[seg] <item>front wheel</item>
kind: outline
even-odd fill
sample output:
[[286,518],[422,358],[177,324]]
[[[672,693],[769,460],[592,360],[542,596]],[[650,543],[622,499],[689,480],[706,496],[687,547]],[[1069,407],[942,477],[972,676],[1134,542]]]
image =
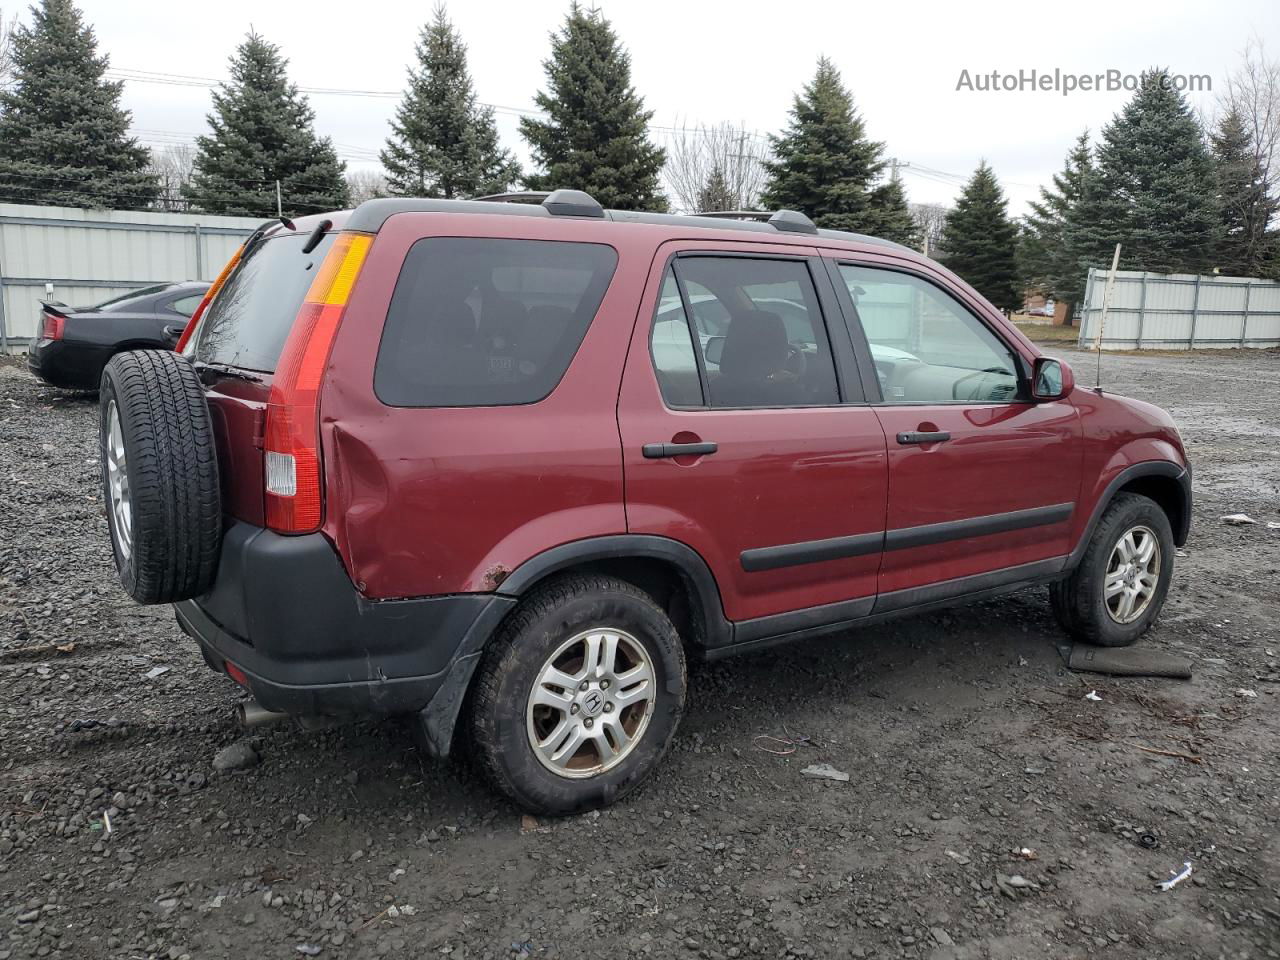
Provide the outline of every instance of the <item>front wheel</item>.
[[569,577],[542,588],[521,603],[495,639],[480,665],[471,707],[471,733],[479,764],[493,784],[523,809],[542,814],[563,815],[610,804],[643,781],[663,756],[674,734],[684,707],[686,670],[682,645],[672,622],[647,594],[630,584],[609,577]]
[[1061,625],[1076,638],[1102,646],[1130,646],[1154,623],[1165,601],[1172,573],[1175,548],[1170,523],[1160,506],[1145,496],[1126,493],[1117,495],[1102,514],[1079,565],[1068,578],[1049,587],[1052,606]]

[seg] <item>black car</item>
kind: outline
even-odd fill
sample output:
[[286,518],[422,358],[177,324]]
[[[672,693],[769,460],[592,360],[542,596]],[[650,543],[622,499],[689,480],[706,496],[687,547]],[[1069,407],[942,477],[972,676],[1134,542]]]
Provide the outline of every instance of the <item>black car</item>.
[[104,367],[111,357],[121,351],[148,348],[173,348],[210,284],[199,281],[156,285],[134,290],[93,306],[73,307],[57,302],[43,302],[39,336],[31,341],[28,352],[28,367],[35,375],[51,385],[66,388],[96,390]]

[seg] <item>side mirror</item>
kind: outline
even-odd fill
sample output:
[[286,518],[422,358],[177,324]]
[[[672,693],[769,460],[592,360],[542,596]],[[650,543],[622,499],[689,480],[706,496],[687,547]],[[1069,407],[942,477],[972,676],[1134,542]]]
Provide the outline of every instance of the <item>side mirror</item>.
[[1036,401],[1048,401],[1060,399],[1070,394],[1074,387],[1074,377],[1070,367],[1066,363],[1054,358],[1040,357],[1034,361],[1032,379],[1032,398]]
[[171,324],[164,327],[162,333],[162,341],[165,345],[167,349],[174,349],[185,328],[186,324]]

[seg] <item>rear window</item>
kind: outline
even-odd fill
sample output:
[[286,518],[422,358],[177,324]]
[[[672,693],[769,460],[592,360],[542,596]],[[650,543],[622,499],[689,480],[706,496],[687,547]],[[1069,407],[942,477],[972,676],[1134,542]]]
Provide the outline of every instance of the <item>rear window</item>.
[[75,308],[82,312],[103,311],[126,311],[146,300],[170,289],[174,285],[166,283],[135,289],[90,306]]
[[198,325],[193,353],[194,359],[266,373],[274,372],[285,341],[316,271],[333,242],[334,233],[328,233],[314,250],[305,255],[301,252],[308,235],[294,234],[264,240],[254,245],[227,281]]
[[563,376],[603,298],[616,266],[616,253],[610,246],[588,243],[477,238],[425,238],[412,245],[399,276],[387,315],[375,370],[375,392],[381,401],[392,406],[484,406],[532,403],[545,398]]

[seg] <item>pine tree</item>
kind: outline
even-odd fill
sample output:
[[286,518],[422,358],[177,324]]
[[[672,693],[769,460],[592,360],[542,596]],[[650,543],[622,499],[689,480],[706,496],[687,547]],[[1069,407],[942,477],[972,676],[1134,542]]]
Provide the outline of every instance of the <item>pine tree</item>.
[[649,142],[647,128],[652,116],[631,84],[630,59],[610,25],[597,10],[585,10],[574,1],[561,32],[553,35],[551,57],[543,63],[549,87],[535,96],[537,107],[549,117],[545,120],[522,118],[519,126],[542,172],[525,177],[530,190],[568,188],[585,190],[606,208],[661,210],[667,208],[658,183],[666,152]]
[[409,86],[392,122],[393,132],[381,154],[391,194],[439,198],[461,198],[503,192],[519,179],[520,170],[511,153],[500,147],[492,109],[478,105],[467,65],[465,45],[449,20],[442,4],[435,8],[433,21],[423,28],[416,48],[417,68],[409,70]]
[[789,208],[805,213],[820,226],[870,234],[905,243],[913,242],[914,227],[900,183],[893,179],[881,184],[886,167],[883,144],[868,139],[863,121],[841,79],[840,73],[829,59],[821,57],[814,78],[794,98],[788,126],[782,134],[770,137],[774,158],[765,164],[769,178],[760,200],[766,208]]
[[43,0],[31,9],[31,26],[17,27],[12,37],[13,82],[0,92],[0,197],[20,202],[71,206],[133,209],[145,207],[157,197],[160,188],[148,170],[149,153],[127,134],[132,115],[120,106],[122,83],[104,80],[109,58],[98,55],[95,35],[71,0]]
[[1024,287],[1073,305],[1080,302],[1083,296],[1087,271],[1080,269],[1076,252],[1068,241],[1067,225],[1083,195],[1086,182],[1093,172],[1092,156],[1087,129],[1080,135],[1067,155],[1063,170],[1053,176],[1053,187],[1040,187],[1040,200],[1030,203],[1031,213],[1025,218],[1018,245],[1020,277]]
[[1280,205],[1269,193],[1264,171],[1253,148],[1250,135],[1239,112],[1233,109],[1222,117],[1210,137],[1214,162],[1215,188],[1219,217],[1217,244],[1213,264],[1226,276],[1259,277],[1267,270],[1274,238],[1268,235],[1267,227]]
[[710,212],[732,210],[737,206],[737,199],[721,166],[717,165],[712,168],[707,178],[706,182],[699,191],[697,208],[699,212]]
[[1097,190],[1086,199],[1087,229],[1076,232],[1076,253],[1083,267],[1109,267],[1115,243],[1122,243],[1122,262],[1131,268],[1164,273],[1182,272],[1201,273],[1211,267],[1218,219],[1213,186],[1213,166],[1198,123],[1183,95],[1175,89],[1166,70],[1155,69],[1143,72],[1138,89],[1125,107],[1103,129],[1097,152]]
[[1017,228],[1008,215],[1004,194],[993,172],[984,160],[964,187],[961,195],[946,221],[942,243],[948,253],[945,264],[1000,309],[1013,309],[1021,304],[1016,257]]
[[195,171],[187,193],[193,202],[207,212],[268,218],[276,214],[276,185],[279,181],[284,214],[303,215],[344,208],[349,200],[343,165],[338,159],[330,139],[316,137],[313,110],[286,74],[287,63],[277,47],[251,31],[230,60],[231,79],[213,92],[214,111],[208,117],[212,133],[198,138]]

